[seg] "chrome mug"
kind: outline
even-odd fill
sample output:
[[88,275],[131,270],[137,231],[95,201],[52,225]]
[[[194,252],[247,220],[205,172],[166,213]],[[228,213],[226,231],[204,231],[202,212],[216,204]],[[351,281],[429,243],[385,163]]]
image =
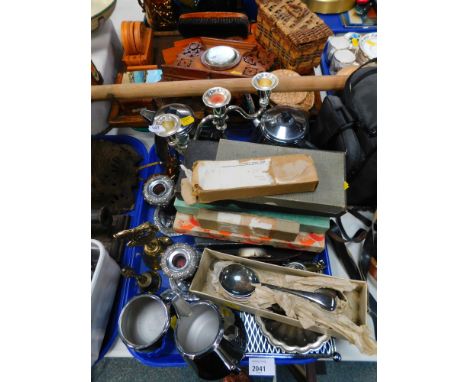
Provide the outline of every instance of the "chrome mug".
[[356,60],[356,56],[351,50],[347,49],[342,49],[344,50],[339,50],[335,51],[334,55],[333,55],[330,67],[330,71],[332,74],[336,74],[338,72],[342,69],[346,67],[354,65]]
[[220,379],[232,373],[240,372],[238,365],[245,353],[246,337],[242,321],[232,315],[232,322],[228,326],[218,307],[209,301],[200,301],[189,304],[176,292],[168,290],[164,292],[166,298],[171,300],[178,317],[174,335],[176,347],[186,361],[197,373],[200,378],[209,380]]
[[164,343],[163,339],[170,326],[170,317],[169,310],[165,303],[157,296],[150,294],[142,294],[131,299],[124,307],[121,312],[118,323],[119,336],[129,349],[139,352],[148,353],[164,347]]

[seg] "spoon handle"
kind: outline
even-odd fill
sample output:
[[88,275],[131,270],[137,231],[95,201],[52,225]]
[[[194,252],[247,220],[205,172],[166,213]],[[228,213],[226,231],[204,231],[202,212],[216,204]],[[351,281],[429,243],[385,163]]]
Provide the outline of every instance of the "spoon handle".
[[270,284],[265,283],[261,283],[261,285],[265,286],[271,289],[277,290],[292,294],[317,304],[321,307],[326,310],[333,311],[336,309],[336,301],[334,297],[329,294],[313,292],[301,291],[296,290],[277,286]]

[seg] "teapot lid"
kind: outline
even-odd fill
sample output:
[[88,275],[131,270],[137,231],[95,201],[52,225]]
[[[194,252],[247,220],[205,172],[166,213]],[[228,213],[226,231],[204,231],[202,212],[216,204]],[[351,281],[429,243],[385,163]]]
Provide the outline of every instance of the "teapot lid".
[[305,137],[309,129],[308,116],[304,111],[287,106],[276,106],[266,111],[261,117],[260,126],[262,131],[266,137],[276,142],[285,144],[298,142]]

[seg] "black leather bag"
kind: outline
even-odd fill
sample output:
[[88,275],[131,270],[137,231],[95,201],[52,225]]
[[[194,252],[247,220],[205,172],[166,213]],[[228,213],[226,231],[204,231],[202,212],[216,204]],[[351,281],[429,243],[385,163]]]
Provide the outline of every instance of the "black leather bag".
[[340,98],[336,96],[327,96],[324,100],[314,128],[311,131],[311,140],[319,149],[331,149],[346,152],[346,160],[347,178],[352,174],[358,171],[364,158],[362,150],[354,129],[356,121],[345,106]]
[[377,202],[377,67],[375,61],[370,61],[359,68],[348,78],[341,96],[327,96],[324,100],[316,121],[315,125],[311,130],[310,137],[311,143],[322,149],[344,151],[346,155],[346,176],[349,187],[347,193],[347,200],[349,205],[355,205],[376,206]]

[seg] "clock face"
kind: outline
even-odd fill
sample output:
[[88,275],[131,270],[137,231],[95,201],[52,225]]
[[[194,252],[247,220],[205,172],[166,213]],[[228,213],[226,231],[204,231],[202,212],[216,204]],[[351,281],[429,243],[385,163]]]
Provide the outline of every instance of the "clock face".
[[227,46],[215,46],[205,51],[201,59],[202,63],[207,67],[214,70],[223,70],[231,68],[239,64],[241,59],[241,55],[237,49]]

